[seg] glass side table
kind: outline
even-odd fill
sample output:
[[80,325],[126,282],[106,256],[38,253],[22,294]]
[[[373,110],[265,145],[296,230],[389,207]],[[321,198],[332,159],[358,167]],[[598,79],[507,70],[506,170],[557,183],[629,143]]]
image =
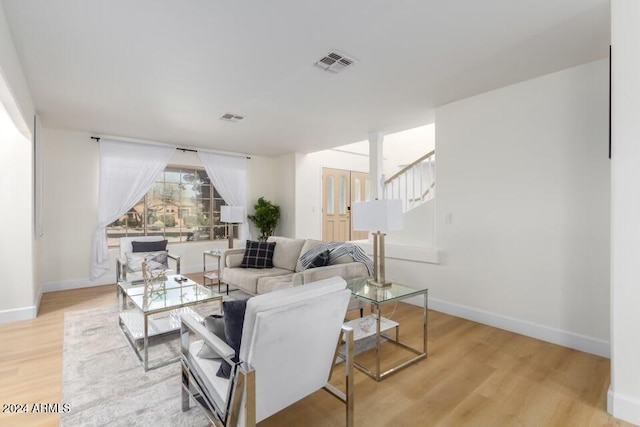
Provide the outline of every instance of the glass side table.
[[[394,281],[390,287],[381,288],[367,284],[368,278],[359,278],[347,281],[347,287],[355,297],[367,303],[371,304],[373,313],[365,317],[352,320],[346,323],[354,329],[354,341],[375,335],[375,366],[371,368],[366,367],[359,363],[357,359],[353,362],[356,368],[378,381],[417,361],[427,357],[427,326],[428,290],[427,286],[408,286]],[[421,344],[422,349],[416,348],[400,340],[399,333],[400,324],[392,320],[380,316],[382,305],[421,295],[424,297]],[[381,345],[385,341],[409,351],[413,356],[382,372],[381,371]],[[390,330],[395,330],[393,336],[385,332]]]
[[119,305],[119,325],[138,358],[141,362],[145,371],[163,366],[178,360],[178,357],[163,361],[153,367],[149,367],[149,337],[179,332],[180,324],[180,314],[190,314],[201,322],[203,318],[192,307],[215,301],[222,302],[222,295],[191,280],[179,281],[174,280],[180,275],[169,275],[167,280],[146,288],[144,284],[138,285],[128,282],[118,282],[117,286]]
[[[221,265],[220,265],[222,254],[222,250],[209,250],[203,251],[203,284],[206,286],[212,286],[216,284],[218,285],[218,292],[221,293],[221,285],[223,284],[221,276]],[[206,263],[208,257],[212,257],[217,259],[217,269],[208,271]],[[229,288],[227,284],[226,289],[226,294],[229,295]]]

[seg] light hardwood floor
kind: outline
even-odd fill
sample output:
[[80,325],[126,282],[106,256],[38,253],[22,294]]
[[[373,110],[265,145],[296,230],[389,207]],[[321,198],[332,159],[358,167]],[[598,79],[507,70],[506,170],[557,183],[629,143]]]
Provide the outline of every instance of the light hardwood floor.
[[[606,413],[606,395],[609,382],[609,360],[436,312],[430,311],[428,315],[429,326],[428,357],[378,383],[356,370],[355,377],[356,426],[630,426]],[[60,398],[64,312],[116,304],[115,287],[110,285],[44,294],[37,319],[0,325],[0,403],[58,403]],[[344,406],[326,392],[320,391],[262,422],[260,426],[344,426]],[[421,331],[421,308],[399,303],[392,317],[401,323],[401,339],[418,339]],[[0,414],[0,426],[52,426],[58,424],[59,417],[54,414]],[[383,348],[385,360],[392,360],[398,353],[392,349]],[[387,313],[394,309],[393,305],[386,308]],[[199,280],[199,275],[193,275],[192,279]]]

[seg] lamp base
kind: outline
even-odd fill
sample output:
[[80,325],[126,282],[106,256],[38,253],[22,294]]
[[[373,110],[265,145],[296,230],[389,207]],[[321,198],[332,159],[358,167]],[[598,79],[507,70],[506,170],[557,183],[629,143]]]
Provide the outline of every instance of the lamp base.
[[392,284],[392,282],[379,282],[374,279],[368,279],[367,282],[367,284],[377,287],[382,288],[390,287]]
[[230,224],[232,223],[227,223],[228,244],[228,248],[233,250],[233,225]]

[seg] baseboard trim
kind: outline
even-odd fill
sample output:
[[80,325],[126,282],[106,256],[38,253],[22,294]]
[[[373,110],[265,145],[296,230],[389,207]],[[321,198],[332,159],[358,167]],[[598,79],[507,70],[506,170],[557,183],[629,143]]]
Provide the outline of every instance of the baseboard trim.
[[[42,284],[42,293],[54,292],[75,289],[108,285],[112,285],[116,283],[115,278],[115,272],[110,271],[100,278],[93,281],[87,278],[85,279],[70,280],[57,282],[50,282]],[[188,274],[202,272],[202,265],[196,265],[192,266],[181,266],[181,273]]]
[[93,281],[87,278],[85,279],[81,279],[64,281],[60,282],[50,282],[42,284],[42,292],[44,293],[62,291],[67,290],[76,289],[114,284],[116,282],[111,278],[104,278],[93,280]]
[[618,393],[612,390],[610,385],[607,395],[607,412],[619,419],[638,425],[640,425],[640,400]]
[[29,306],[20,308],[4,310],[0,311],[0,324],[32,319],[36,317],[37,310],[37,306]]
[[[610,357],[610,346],[609,342],[584,335],[539,324],[455,303],[429,297],[429,308],[441,312],[512,332],[538,339],[555,344],[585,352],[608,358]],[[405,301],[423,307],[423,298],[415,297]]]

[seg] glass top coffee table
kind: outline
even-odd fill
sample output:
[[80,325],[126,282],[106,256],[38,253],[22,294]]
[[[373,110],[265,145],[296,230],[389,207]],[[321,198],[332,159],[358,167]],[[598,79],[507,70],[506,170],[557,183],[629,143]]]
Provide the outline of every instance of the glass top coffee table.
[[[375,336],[375,367],[367,367],[359,362],[357,357],[353,364],[360,370],[378,381],[395,372],[427,356],[427,321],[428,299],[428,287],[419,285],[409,286],[395,282],[387,287],[381,288],[368,284],[368,278],[360,278],[347,281],[347,288],[351,290],[353,296],[372,305],[372,314],[345,323],[354,329],[354,341],[356,341]],[[424,296],[424,301],[422,321],[422,335],[418,341],[422,344],[417,348],[400,340],[400,324],[393,320],[380,316],[381,306],[420,295]],[[381,345],[385,342],[400,347],[408,352],[411,356],[381,372]],[[390,330],[395,330],[393,336],[385,332]]]
[[141,361],[145,371],[157,368],[173,362],[179,360],[179,356],[162,362],[149,368],[149,338],[176,332],[180,329],[180,315],[186,312],[202,322],[202,317],[191,308],[195,306],[215,301],[222,301],[222,295],[189,279],[177,281],[184,276],[176,275],[168,275],[166,281],[160,282],[146,288],[143,283],[118,282],[119,318],[119,324],[125,336]]

